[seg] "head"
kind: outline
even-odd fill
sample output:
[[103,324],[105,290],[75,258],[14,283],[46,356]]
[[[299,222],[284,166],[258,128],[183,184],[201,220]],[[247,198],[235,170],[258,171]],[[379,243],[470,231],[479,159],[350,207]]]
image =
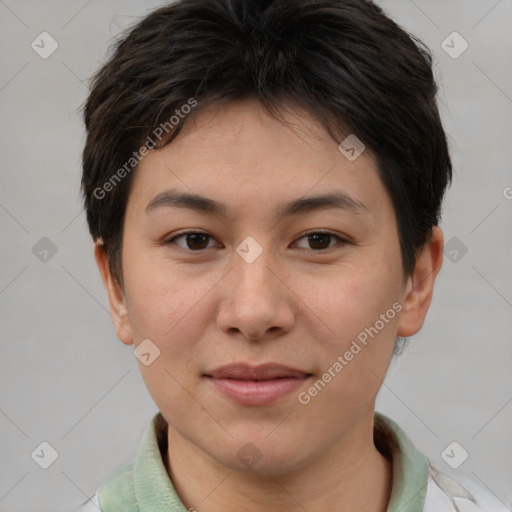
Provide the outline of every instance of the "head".
[[[84,114],[87,131],[82,183],[89,228],[95,243],[95,256],[109,296],[114,323],[121,342],[138,346],[147,339],[159,355],[150,365],[139,364],[149,391],[172,429],[219,462],[240,467],[235,448],[252,441],[264,455],[259,467],[286,472],[325,451],[372,412],[375,398],[390,362],[397,336],[408,337],[420,330],[430,305],[435,278],[442,264],[442,233],[438,226],[443,196],[451,177],[451,161],[435,98],[437,90],[429,51],[368,0],[284,0],[280,1],[182,0],[154,11],[120,39],[107,63],[95,75]],[[219,391],[210,378],[215,369],[231,362],[288,364],[307,375],[298,390],[264,405],[240,404]],[[299,443],[307,448],[298,455],[294,449]],[[312,428],[320,435],[311,440]],[[199,404],[208,404],[208,415]]]

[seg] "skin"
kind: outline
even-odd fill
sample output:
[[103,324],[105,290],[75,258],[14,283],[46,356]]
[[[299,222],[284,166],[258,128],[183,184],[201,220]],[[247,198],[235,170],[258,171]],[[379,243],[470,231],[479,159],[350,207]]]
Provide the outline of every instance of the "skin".
[[[123,234],[122,262],[124,290],[114,280],[100,239],[94,252],[109,298],[112,317],[120,341],[130,346],[148,338],[160,349],[160,356],[149,366],[138,363],[148,390],[169,425],[166,468],[184,504],[202,512],[331,510],[385,512],[391,492],[392,467],[373,444],[373,420],[375,400],[390,363],[396,336],[411,336],[421,328],[431,301],[435,279],[442,264],[443,233],[436,226],[429,241],[419,253],[414,273],[404,281],[395,214],[388,194],[377,174],[375,160],[368,149],[352,163],[339,151],[337,145],[313,118],[297,108],[289,109],[285,124],[269,116],[256,101],[247,100],[200,110],[171,144],[146,156],[137,169],[128,201]],[[204,376],[205,372],[234,361],[252,363],[279,362],[314,374],[298,391],[305,391],[344,353],[360,332],[371,326],[397,301],[403,308],[306,406],[300,403],[295,392],[265,406],[243,406],[222,395]],[[276,208],[286,201],[339,190],[366,204],[367,210],[326,208],[276,219]],[[227,215],[219,216],[166,205],[145,213],[146,206],[158,193],[170,189],[203,195],[226,204]],[[260,256],[249,264],[236,253],[237,246],[249,235],[263,248]],[[247,443],[254,444],[262,458],[251,467],[246,467],[236,454]],[[187,228],[210,235],[204,239],[182,237],[165,246],[164,242]],[[321,230],[335,235],[316,242],[305,236]]]

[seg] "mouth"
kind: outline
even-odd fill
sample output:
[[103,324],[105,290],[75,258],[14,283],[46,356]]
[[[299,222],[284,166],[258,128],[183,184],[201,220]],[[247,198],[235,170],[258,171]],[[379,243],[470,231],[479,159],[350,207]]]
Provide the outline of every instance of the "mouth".
[[244,363],[234,363],[217,368],[203,375],[214,385],[215,389],[227,397],[242,405],[267,405],[299,389],[313,374],[287,366],[275,363],[271,363],[254,366]]

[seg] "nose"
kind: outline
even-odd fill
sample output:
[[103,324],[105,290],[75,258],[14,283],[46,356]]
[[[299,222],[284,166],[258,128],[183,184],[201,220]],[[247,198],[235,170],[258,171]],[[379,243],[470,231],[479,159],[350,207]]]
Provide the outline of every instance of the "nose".
[[217,313],[217,325],[223,332],[253,341],[262,341],[276,338],[291,330],[295,320],[296,312],[293,301],[294,295],[286,282],[287,278],[284,270],[269,259],[265,250],[256,260],[249,263],[235,254],[233,268],[222,282],[221,299]]

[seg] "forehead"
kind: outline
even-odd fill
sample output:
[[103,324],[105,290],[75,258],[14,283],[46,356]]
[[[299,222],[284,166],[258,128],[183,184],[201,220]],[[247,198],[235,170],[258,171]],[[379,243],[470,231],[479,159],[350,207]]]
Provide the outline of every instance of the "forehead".
[[339,150],[338,145],[318,122],[304,111],[287,109],[283,121],[273,118],[257,101],[245,100],[218,107],[204,108],[186,122],[181,132],[172,142],[160,149],[149,153],[140,163],[135,173],[129,203],[135,203],[139,211],[145,210],[151,201],[168,189],[212,198],[232,209],[269,208],[271,203],[282,203],[305,196],[325,194],[337,189],[356,202],[367,205],[371,212],[390,201],[377,173],[375,159],[369,150],[365,150],[356,160],[351,161]]

